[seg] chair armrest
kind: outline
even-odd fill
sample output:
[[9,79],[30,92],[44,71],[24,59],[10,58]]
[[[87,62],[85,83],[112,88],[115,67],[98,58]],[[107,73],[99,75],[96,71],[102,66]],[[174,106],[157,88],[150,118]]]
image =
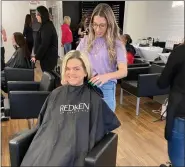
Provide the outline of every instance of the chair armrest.
[[165,66],[165,63],[161,60],[157,61],[151,62],[151,64],[155,64],[161,66]]
[[138,89],[137,88],[137,81],[126,81],[122,80],[121,83],[121,88],[127,92],[135,96],[137,96]]
[[38,90],[40,82],[28,81],[8,81],[8,92],[11,91],[17,91],[21,90],[21,91],[25,90],[30,91],[34,91]]
[[141,56],[137,55],[133,56],[137,59],[141,59]]
[[138,75],[143,74],[147,74],[149,72],[150,66],[145,66],[147,67],[134,67],[128,68],[128,72],[127,77],[123,78],[123,80],[130,81],[137,81],[138,79]]
[[47,97],[50,93],[49,91],[11,91],[9,92],[10,108],[10,115],[11,119],[27,119],[38,118],[38,116],[43,105]]
[[102,166],[116,166],[117,147],[118,137],[118,135],[111,132],[112,133],[107,134],[95,147],[91,150],[85,159],[85,166],[89,167]]
[[160,95],[164,95],[169,93],[170,88],[164,89],[160,89],[157,84],[158,79],[160,75],[160,73],[156,73],[154,74],[143,74],[139,75],[138,80],[138,96],[140,97],[155,96]]
[[23,159],[33,139],[37,131],[37,130],[35,127],[34,129],[28,130],[25,132],[14,138],[9,141],[9,146],[10,156],[11,166],[20,166]]
[[4,110],[5,116],[10,116],[10,106],[9,99],[5,98],[4,101]]
[[143,63],[145,62],[141,63],[138,63],[130,64],[129,63],[128,68],[141,67],[147,67],[151,65],[148,63]]
[[140,57],[136,58],[138,57],[134,57],[134,63],[142,63],[147,62],[142,58],[138,58]]
[[158,73],[162,73],[162,71],[163,71],[165,66],[161,66],[156,64],[152,64],[150,68],[149,73],[153,74]]

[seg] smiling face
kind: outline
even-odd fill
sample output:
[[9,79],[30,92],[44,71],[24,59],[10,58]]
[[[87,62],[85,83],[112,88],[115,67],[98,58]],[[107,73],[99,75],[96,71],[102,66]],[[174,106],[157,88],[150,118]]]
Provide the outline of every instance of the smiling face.
[[93,27],[94,32],[96,37],[103,37],[105,34],[107,30],[107,20],[103,17],[98,16],[94,16],[92,25]]
[[84,80],[84,79],[87,75],[86,71],[85,70],[81,61],[81,60],[74,58],[73,59],[69,59],[66,65],[65,74],[65,79],[70,85],[75,86],[79,86],[83,84]]

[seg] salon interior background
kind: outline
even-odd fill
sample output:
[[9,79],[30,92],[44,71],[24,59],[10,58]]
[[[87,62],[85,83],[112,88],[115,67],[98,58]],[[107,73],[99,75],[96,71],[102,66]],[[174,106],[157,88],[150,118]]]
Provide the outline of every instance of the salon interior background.
[[[124,3],[124,7],[119,11],[119,15],[122,15],[122,22],[120,25],[124,33],[130,33],[135,43],[140,38],[151,36],[152,37],[158,38],[161,40],[177,40],[180,38],[184,37],[184,1],[121,1]],[[40,3],[29,2],[31,1],[1,1],[1,12],[0,12],[2,20],[2,26],[7,30],[8,41],[4,44],[6,52],[5,59],[8,60],[13,53],[13,49],[11,42],[11,37],[14,32],[18,31],[22,32],[23,30],[25,15],[30,13],[30,9],[36,9],[36,6],[43,5],[49,8],[52,8],[52,12],[55,26],[56,26],[59,37],[59,43],[61,37],[60,28],[60,24],[62,24],[64,15],[71,15],[72,21],[72,26],[77,23],[80,19],[82,13],[81,4],[84,1],[70,1],[70,3],[74,3],[69,7],[69,1],[65,1],[48,0],[46,1],[37,1]],[[61,57],[63,54],[63,48],[59,47],[59,53]],[[69,11],[73,11],[73,13],[69,13]],[[90,4],[94,1],[89,1]]]

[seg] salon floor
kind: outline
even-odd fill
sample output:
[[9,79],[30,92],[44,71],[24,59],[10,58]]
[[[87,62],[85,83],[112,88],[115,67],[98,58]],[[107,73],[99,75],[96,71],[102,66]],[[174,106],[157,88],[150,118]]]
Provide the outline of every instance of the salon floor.
[[[159,109],[160,105],[156,102],[155,102],[148,98],[141,98],[140,111],[140,116],[135,116],[136,97],[132,96],[125,92],[124,94],[123,105],[119,105],[120,88],[118,84],[117,89],[117,104],[116,113],[118,117],[121,122],[121,126],[114,132],[118,133],[119,139],[118,143],[117,160],[117,166],[158,166],[162,163],[168,161],[167,151],[167,147],[166,142],[163,136],[164,132],[164,128],[165,122],[153,122],[157,120],[161,115],[152,113],[152,109],[153,110]],[[27,120],[11,120],[6,122],[2,122],[1,127],[1,148],[2,146],[1,153],[1,166],[10,166],[9,154],[8,141],[11,139],[12,135],[25,129],[28,128],[28,124]],[[42,74],[38,63],[35,72],[35,80],[40,80]]]

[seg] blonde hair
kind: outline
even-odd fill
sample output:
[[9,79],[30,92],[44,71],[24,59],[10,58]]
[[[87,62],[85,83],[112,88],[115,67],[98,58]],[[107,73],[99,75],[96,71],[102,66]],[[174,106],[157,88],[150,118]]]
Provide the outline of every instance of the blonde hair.
[[71,21],[71,18],[68,16],[64,16],[64,20],[63,23],[70,25]]
[[87,78],[88,80],[91,79],[92,75],[91,66],[89,60],[87,56],[81,52],[77,50],[72,50],[68,52],[64,57],[62,64],[62,69],[61,76],[62,80],[64,79],[66,68],[68,60],[73,59],[77,59],[81,61],[82,65],[82,66],[84,70],[87,74]]
[[91,17],[89,28],[89,34],[87,44],[87,50],[89,53],[93,46],[93,42],[95,39],[95,33],[92,26],[93,24],[93,22],[94,16],[98,16],[103,17],[106,19],[107,23],[107,28],[105,38],[106,38],[106,42],[108,50],[109,59],[111,63],[115,62],[116,58],[116,51],[115,49],[116,41],[117,39],[121,40],[119,30],[120,30],[116,22],[116,19],[114,14],[111,8],[108,4],[102,3],[101,3],[97,5],[92,14]]

